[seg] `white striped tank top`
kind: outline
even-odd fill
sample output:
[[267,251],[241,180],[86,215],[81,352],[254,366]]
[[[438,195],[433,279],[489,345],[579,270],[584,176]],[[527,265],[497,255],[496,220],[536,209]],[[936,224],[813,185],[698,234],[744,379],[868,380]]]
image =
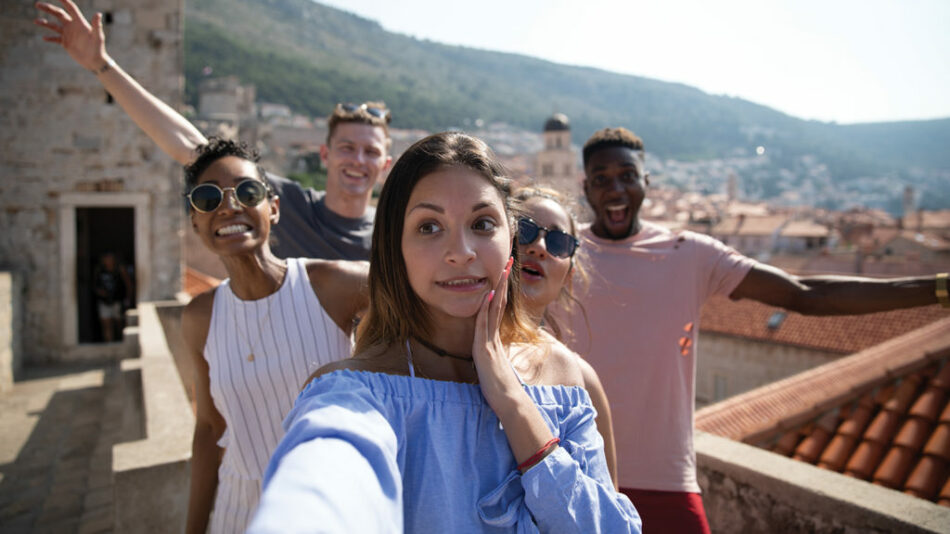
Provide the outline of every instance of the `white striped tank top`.
[[322,365],[350,356],[353,340],[337,326],[324,310],[312,289],[303,258],[290,258],[284,281],[276,293],[255,301],[242,301],[233,292],[227,279],[215,291],[211,323],[204,351],[209,366],[210,390],[215,406],[226,421],[227,427],[218,445],[226,449],[219,471],[219,483],[228,478],[251,479],[260,482],[270,457],[283,435],[282,422],[308,377]]

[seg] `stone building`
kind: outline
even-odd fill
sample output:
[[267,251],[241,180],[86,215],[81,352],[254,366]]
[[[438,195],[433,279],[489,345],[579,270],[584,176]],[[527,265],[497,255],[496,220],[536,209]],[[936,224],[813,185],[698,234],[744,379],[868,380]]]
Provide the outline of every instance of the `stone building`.
[[235,76],[205,78],[198,84],[198,115],[194,124],[207,136],[213,135],[225,138],[238,139],[254,147],[258,146],[259,134],[259,125],[256,100],[256,89],[254,85],[244,84]]
[[[129,302],[170,298],[180,290],[183,209],[180,168],[147,138],[105,92],[93,74],[83,70],[59,47],[41,40],[39,29],[30,22],[38,15],[32,2],[6,2],[0,16],[0,243],[0,271],[16,272],[23,280],[22,317],[19,325],[24,366],[116,357],[122,350],[121,344],[103,345],[91,283],[96,263],[107,251],[119,256],[132,280]],[[102,11],[108,47],[114,58],[160,99],[178,106],[182,100],[182,0],[87,0],[77,2],[86,15]]]
[[564,114],[556,113],[545,122],[543,134],[544,147],[537,155],[535,173],[535,179],[539,183],[553,187],[574,197],[579,197],[581,193],[580,180],[577,161],[577,155],[571,144],[571,136],[569,120]]

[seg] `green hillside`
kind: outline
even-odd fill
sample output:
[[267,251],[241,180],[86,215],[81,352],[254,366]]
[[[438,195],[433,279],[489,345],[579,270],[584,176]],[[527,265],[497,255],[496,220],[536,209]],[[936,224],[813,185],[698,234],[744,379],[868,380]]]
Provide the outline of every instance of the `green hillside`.
[[233,74],[256,86],[259,99],[287,104],[297,111],[315,116],[326,115],[337,101],[385,100],[394,111],[394,126],[438,130],[462,126],[477,118],[538,130],[549,115],[558,110],[571,118],[574,141],[581,144],[592,131],[607,125],[625,125],[643,137],[649,150],[658,156],[685,159],[717,157],[763,144],[779,166],[804,154],[815,154],[842,180],[883,173],[900,173],[909,167],[950,169],[950,120],[858,125],[839,125],[801,120],[741,99],[710,95],[688,86],[587,68],[561,65],[524,56],[449,46],[387,32],[378,23],[306,0],[190,0],[186,3],[185,62],[187,97],[192,102],[204,67],[211,66],[215,76]]

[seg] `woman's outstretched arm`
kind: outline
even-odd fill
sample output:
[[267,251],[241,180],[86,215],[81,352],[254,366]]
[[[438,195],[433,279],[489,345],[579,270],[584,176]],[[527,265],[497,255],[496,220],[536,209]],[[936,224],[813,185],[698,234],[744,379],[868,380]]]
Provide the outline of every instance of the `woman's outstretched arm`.
[[183,165],[190,163],[195,157],[195,148],[208,142],[200,131],[179,113],[150,93],[113,61],[106,50],[101,13],[97,13],[90,24],[72,0],[59,0],[61,7],[44,2],[37,2],[36,8],[49,15],[49,19],[37,18],[33,23],[50,31],[43,40],[61,45],[74,61],[97,76],[100,82],[113,98],[132,119],[164,152]]

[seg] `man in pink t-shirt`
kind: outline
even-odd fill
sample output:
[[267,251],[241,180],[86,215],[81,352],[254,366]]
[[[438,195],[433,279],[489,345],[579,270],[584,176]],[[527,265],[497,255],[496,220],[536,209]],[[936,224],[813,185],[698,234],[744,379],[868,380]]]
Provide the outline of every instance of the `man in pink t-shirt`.
[[588,290],[577,295],[587,314],[574,312],[571,320],[574,336],[569,345],[590,362],[600,376],[611,405],[614,422],[620,486],[640,511],[645,529],[654,532],[709,532],[696,478],[693,425],[698,324],[702,305],[711,295],[727,295],[734,299],[747,298],[810,315],[859,314],[938,303],[936,279],[927,277],[882,280],[857,277],[797,277],[744,256],[711,237],[687,231],[673,232],[639,219],[639,210],[649,184],[641,140],[625,128],[609,128],[596,132],[584,145],[585,193],[595,215],[593,223],[579,232],[591,278]]

